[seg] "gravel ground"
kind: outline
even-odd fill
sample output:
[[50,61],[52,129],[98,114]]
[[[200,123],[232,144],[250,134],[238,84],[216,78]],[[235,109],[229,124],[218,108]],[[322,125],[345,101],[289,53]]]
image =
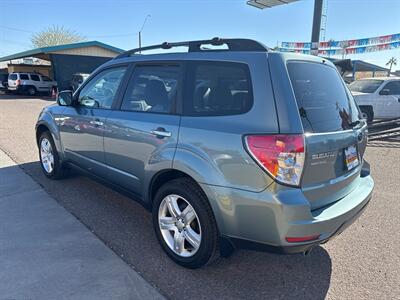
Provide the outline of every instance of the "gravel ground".
[[400,187],[400,142],[375,142],[367,149],[366,158],[370,163],[376,186],[373,199],[361,218],[342,234],[328,243],[313,250],[310,256],[294,255],[288,256],[249,251],[236,251],[232,257],[218,260],[214,265],[198,270],[186,270],[176,265],[168,259],[159,246],[153,233],[150,214],[136,202],[90,179],[77,174],[61,181],[51,181],[45,178],[40,169],[34,135],[34,125],[41,108],[54,102],[36,98],[24,99],[2,95],[0,99],[0,148],[10,156],[53,197],[72,214],[95,233],[104,242],[145,278],[165,295],[172,299],[186,299],[209,298],[231,299],[240,298],[269,299],[399,299],[400,291]]

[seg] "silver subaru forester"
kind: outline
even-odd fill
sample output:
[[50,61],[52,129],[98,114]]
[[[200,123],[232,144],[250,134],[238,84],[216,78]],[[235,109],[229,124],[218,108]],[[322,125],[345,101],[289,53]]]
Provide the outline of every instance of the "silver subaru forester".
[[[196,268],[211,262],[219,254],[227,256],[237,247],[262,249],[286,253],[303,253],[339,234],[359,216],[370,200],[374,184],[368,164],[363,158],[367,140],[367,125],[335,66],[325,58],[276,52],[253,40],[215,38],[211,40],[168,43],[127,51],[96,69],[76,92],[64,91],[59,93],[56,105],[47,107],[41,112],[36,127],[36,134],[42,168],[45,175],[51,179],[61,178],[71,166],[109,181],[115,188],[128,193],[151,211],[156,235],[163,249],[174,261],[186,267]],[[187,47],[189,52],[139,55],[144,50],[170,49],[175,47]]]

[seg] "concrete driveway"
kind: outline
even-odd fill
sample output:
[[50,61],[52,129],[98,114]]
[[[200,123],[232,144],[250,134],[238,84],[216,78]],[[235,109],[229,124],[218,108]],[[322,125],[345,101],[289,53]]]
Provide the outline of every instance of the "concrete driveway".
[[399,297],[400,291],[400,186],[399,176],[400,160],[400,143],[375,143],[367,149],[366,158],[371,164],[376,186],[373,199],[365,212],[357,222],[341,235],[325,245],[317,248],[307,258],[300,255],[286,256],[248,251],[236,251],[232,257],[218,260],[214,265],[198,270],[186,270],[171,262],[159,247],[153,232],[150,214],[136,202],[86,177],[76,175],[61,181],[50,181],[41,173],[34,136],[34,123],[41,108],[52,103],[38,99],[0,99],[0,147],[20,164],[21,168],[43,187],[61,205],[95,233],[109,247],[137,270],[151,283],[156,286],[168,297],[175,299],[195,299],[199,298],[226,299],[250,298],[259,299],[394,299]]

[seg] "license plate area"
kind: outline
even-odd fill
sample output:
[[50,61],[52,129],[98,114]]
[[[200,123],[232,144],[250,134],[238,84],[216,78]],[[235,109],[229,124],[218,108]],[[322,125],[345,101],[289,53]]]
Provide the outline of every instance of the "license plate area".
[[346,147],[344,150],[345,166],[348,171],[353,169],[359,165],[358,153],[357,148],[355,145],[351,145],[353,146]]

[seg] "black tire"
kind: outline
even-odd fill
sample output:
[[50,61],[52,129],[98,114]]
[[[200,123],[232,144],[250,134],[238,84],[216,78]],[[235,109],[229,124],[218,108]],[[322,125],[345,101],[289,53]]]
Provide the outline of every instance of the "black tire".
[[[170,181],[163,185],[157,192],[154,199],[152,213],[154,229],[157,237],[163,249],[171,259],[183,267],[195,269],[201,267],[214,261],[219,256],[218,245],[218,232],[216,222],[211,208],[207,198],[199,186],[189,178],[179,178]],[[160,204],[165,197],[172,194],[179,195],[185,199],[194,209],[201,225],[201,241],[198,249],[193,256],[187,257],[183,257],[177,254],[169,248],[162,235],[159,225],[158,216]]]
[[[59,179],[64,178],[67,174],[67,170],[63,165],[61,161],[52,137],[49,131],[44,131],[40,136],[39,138],[38,145],[40,162],[41,168],[43,172],[48,178],[53,179]],[[54,161],[52,170],[50,172],[45,169],[42,159],[41,146],[43,139],[47,139],[50,143],[52,151],[52,153],[54,157]]]
[[373,120],[373,115],[374,117],[373,111],[371,107],[367,107],[363,106],[365,107],[360,107],[361,112],[366,116],[367,123],[371,123]]
[[28,86],[27,93],[29,96],[33,96],[35,95],[37,91],[35,87],[34,86],[30,86],[29,88]]

